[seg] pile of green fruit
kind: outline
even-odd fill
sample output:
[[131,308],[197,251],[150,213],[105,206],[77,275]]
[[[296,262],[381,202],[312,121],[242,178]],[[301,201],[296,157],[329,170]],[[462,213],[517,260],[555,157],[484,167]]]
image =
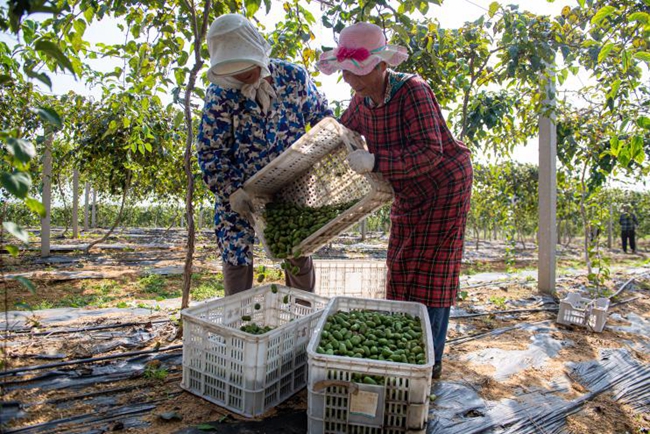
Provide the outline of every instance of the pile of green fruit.
[[268,332],[274,329],[272,328],[274,327],[267,326],[261,327],[255,323],[251,323],[240,327],[241,331],[255,335],[260,335]]
[[317,348],[317,353],[331,355],[414,364],[426,364],[425,346],[420,318],[404,313],[387,314],[375,311],[361,310],[355,310],[348,312],[341,311],[328,317],[321,334],[321,340]]
[[[267,204],[263,215],[266,225],[264,232],[264,237],[271,252],[276,258],[284,259],[292,256],[294,247],[298,246],[301,242],[356,203],[357,201],[315,208],[285,202],[271,202]],[[301,257],[301,252],[297,251],[292,257]]]

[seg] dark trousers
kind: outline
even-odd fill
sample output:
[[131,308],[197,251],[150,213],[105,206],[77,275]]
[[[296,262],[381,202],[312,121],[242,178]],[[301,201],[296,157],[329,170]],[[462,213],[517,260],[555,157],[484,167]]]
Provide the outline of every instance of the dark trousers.
[[435,364],[440,364],[441,362],[444,350],[450,314],[450,307],[444,307],[440,308],[434,307],[427,307],[429,317],[431,325],[435,357]]
[[[222,267],[224,279],[224,288],[226,296],[235,294],[246,290],[252,288],[253,284],[254,269],[254,265],[245,265],[237,266],[226,263],[222,263]],[[315,282],[315,273],[311,256],[295,259],[288,259],[289,263],[294,266],[298,266],[299,270],[295,275],[285,271],[285,282],[286,286],[296,288],[310,292],[314,292]]]
[[634,229],[631,229],[627,230],[622,230],[621,233],[622,244],[622,248],[624,252],[627,252],[627,245],[629,239],[629,245],[632,251],[636,253],[635,236],[635,231]]

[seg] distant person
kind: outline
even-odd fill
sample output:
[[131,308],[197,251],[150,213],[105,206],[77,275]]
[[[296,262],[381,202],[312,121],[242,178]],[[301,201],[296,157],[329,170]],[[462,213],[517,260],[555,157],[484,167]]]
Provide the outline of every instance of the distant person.
[[[305,133],[308,127],[315,125],[324,118],[333,114],[325,98],[317,89],[308,72],[302,67],[285,61],[268,58],[271,47],[249,20],[239,14],[226,14],[215,19],[207,34],[207,42],[211,63],[207,76],[211,83],[207,89],[197,143],[198,160],[205,182],[215,196],[215,233],[222,260],[225,294],[230,295],[252,288],[254,271],[252,247],[255,239],[250,213],[252,209],[250,198],[245,194],[231,196],[248,179],[279,155]],[[315,284],[315,274],[311,257],[287,259],[299,271],[295,274],[285,273],[285,281],[288,286],[312,292]]]
[[633,253],[636,253],[635,234],[635,229],[638,224],[637,218],[632,211],[631,206],[627,204],[623,206],[621,216],[620,214],[619,222],[621,226],[621,232],[622,248],[625,253],[627,253],[627,245],[629,239],[629,246]]

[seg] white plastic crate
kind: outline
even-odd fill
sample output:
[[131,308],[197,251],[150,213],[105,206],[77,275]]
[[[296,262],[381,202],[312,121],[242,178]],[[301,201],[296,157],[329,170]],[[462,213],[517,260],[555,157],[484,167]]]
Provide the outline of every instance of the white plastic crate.
[[[342,433],[369,434],[426,433],[432,372],[434,361],[434,351],[429,319],[426,307],[421,303],[339,297],[335,297],[330,302],[320,319],[315,333],[308,346],[309,379],[308,390],[308,433],[313,434],[338,434]],[[426,364],[420,365],[318,354],[316,350],[321,338],[321,333],[328,317],[340,311],[371,310],[386,313],[406,313],[420,317],[425,346]],[[351,381],[353,374],[381,376],[385,378],[384,384],[376,385],[355,383]]]
[[364,298],[384,299],[386,292],[386,274],[387,270],[385,261],[348,259],[349,260],[314,260],[314,266],[316,278],[315,283],[315,293],[324,297],[345,296]]
[[294,247],[293,252],[300,252],[303,256],[312,254],[350,227],[393,199],[393,189],[378,173],[359,174],[353,171],[346,162],[347,155],[354,149],[363,149],[365,145],[360,136],[345,127],[332,118],[325,118],[247,181],[234,195],[243,190],[250,196],[253,206],[252,218],[256,233],[265,250],[267,257],[278,260],[271,252],[264,235],[266,224],[263,214],[267,203],[276,200],[314,208],[357,201],[354,205],[326,224]]
[[[307,384],[307,359],[306,348],[328,299],[314,294],[277,284],[277,293],[273,293],[270,285],[264,285],[224,298],[214,299],[182,311],[183,329],[183,373],[181,387],[186,390],[241,415],[252,417],[260,415],[285,400]],[[242,320],[242,316],[251,316],[251,321],[260,326],[271,326],[275,329],[261,335],[254,335],[241,331],[240,327],[250,322]],[[288,304],[282,301],[288,294]],[[260,310],[255,309],[256,304],[260,304]]]
[[556,322],[565,325],[577,325],[586,327],[596,332],[601,332],[604,328],[608,315],[609,299],[605,298],[590,299],[581,297],[578,293],[573,292],[568,294],[566,298],[560,301],[560,306]]

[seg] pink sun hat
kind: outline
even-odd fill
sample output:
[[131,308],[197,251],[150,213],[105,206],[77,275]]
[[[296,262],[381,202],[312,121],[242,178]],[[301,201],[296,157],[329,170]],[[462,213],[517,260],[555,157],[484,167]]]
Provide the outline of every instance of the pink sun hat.
[[338,45],[336,49],[325,52],[321,55],[317,65],[318,69],[325,74],[329,75],[339,70],[347,70],[357,75],[368,75],[376,65],[382,61],[386,62],[390,66],[397,66],[408,58],[408,54],[406,48],[400,46],[387,44],[382,29],[377,25],[370,23],[360,22],[347,27],[341,31]]

